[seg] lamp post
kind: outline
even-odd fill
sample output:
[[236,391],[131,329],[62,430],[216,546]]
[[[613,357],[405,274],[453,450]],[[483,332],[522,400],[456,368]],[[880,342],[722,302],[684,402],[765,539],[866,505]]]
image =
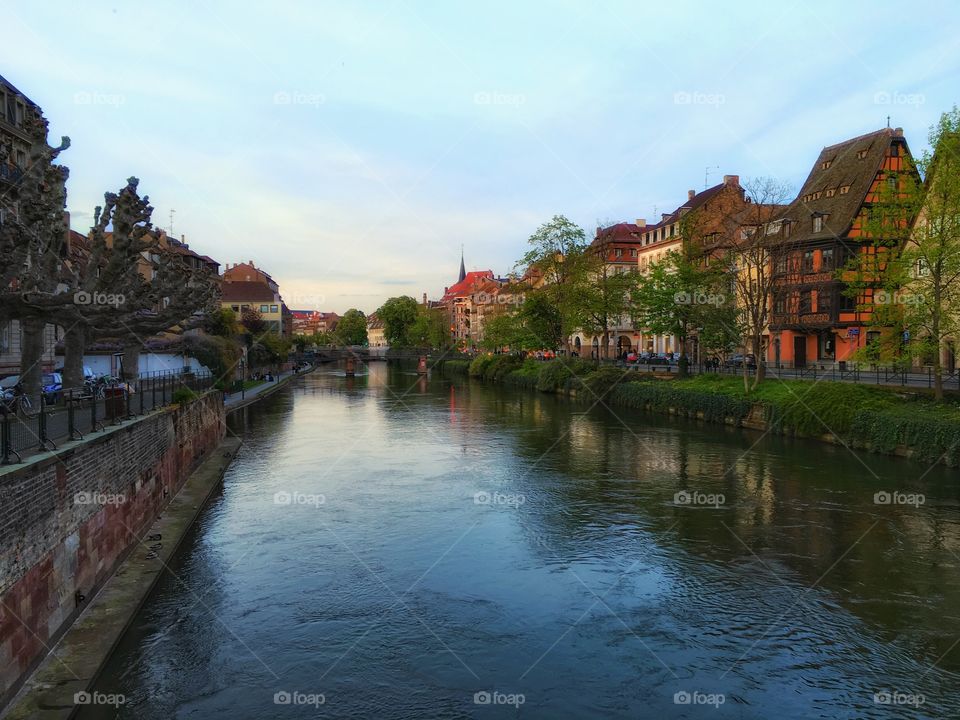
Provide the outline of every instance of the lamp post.
[[245,399],[245,358],[242,356],[240,359],[240,371],[241,393],[241,399]]

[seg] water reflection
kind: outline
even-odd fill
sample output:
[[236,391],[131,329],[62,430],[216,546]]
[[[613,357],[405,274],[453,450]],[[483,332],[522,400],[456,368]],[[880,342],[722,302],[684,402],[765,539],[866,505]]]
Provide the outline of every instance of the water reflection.
[[[577,404],[550,396],[514,392],[372,364],[367,375],[348,378],[321,371],[230,419],[246,445],[173,570],[142,611],[99,685],[131,698],[118,717],[347,717],[514,717],[514,708],[475,705],[474,692],[524,693],[519,715],[529,717],[896,717],[949,717],[960,713],[956,674],[960,671],[957,489],[954,472],[817,444]],[[279,708],[272,699],[280,691],[324,692],[327,703],[318,708]],[[874,493],[897,489],[926,495],[921,507],[876,505]],[[873,695],[887,690],[926,696],[918,710],[876,703]],[[675,693],[724,694],[723,706],[676,705]],[[324,495],[322,506],[275,505],[277,492]]]

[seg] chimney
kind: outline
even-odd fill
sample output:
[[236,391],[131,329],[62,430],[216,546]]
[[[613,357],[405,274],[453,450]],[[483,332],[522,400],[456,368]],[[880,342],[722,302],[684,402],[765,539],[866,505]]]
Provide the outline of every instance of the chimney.
[[903,129],[902,127],[898,127],[893,130],[893,136],[896,137],[903,137]]
[[739,175],[723,175],[723,184],[727,186],[739,186]]
[[641,218],[636,220],[636,226],[641,229],[646,227],[646,220]]
[[696,191],[692,189],[691,189],[689,190],[688,191],[688,200],[693,200],[696,195]]
[[664,213],[662,213],[661,216],[661,222],[665,221],[669,216],[670,218],[670,214]]
[[253,262],[252,260],[248,260],[248,263],[251,267],[255,267]]

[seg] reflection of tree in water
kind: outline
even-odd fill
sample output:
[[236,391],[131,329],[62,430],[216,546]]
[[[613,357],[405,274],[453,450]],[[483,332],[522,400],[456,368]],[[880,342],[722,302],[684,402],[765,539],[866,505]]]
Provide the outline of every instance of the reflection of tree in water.
[[[852,454],[846,448],[646,415],[616,407],[612,412],[563,399],[471,383],[455,386],[464,442],[480,442],[492,428],[508,429],[514,453],[524,461],[508,491],[525,494],[527,501],[517,518],[547,560],[576,549],[585,537],[628,553],[642,551],[637,540],[682,548],[685,553],[726,566],[738,567],[773,593],[790,586],[793,597],[813,587],[793,616],[797,624],[816,623],[809,606],[823,601],[824,592],[910,656],[936,662],[960,636],[960,624],[951,608],[960,607],[960,529],[954,512],[958,492],[947,468],[927,468],[904,460]],[[885,507],[874,504],[874,493],[887,487],[948,499],[951,506],[928,505],[918,509]],[[674,505],[674,493],[684,490],[725,496],[719,510]],[[960,672],[960,651],[954,650],[940,661],[939,667]],[[446,402],[444,393],[436,394],[436,403]]]

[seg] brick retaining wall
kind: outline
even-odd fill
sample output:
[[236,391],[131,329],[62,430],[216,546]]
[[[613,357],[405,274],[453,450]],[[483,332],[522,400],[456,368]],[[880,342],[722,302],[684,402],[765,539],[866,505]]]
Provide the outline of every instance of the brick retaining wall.
[[222,394],[213,392],[182,407],[171,407],[93,436],[51,456],[43,456],[0,475],[0,708],[78,614],[77,592],[89,597],[112,574],[113,570],[176,493],[199,462],[222,441],[226,431]]

